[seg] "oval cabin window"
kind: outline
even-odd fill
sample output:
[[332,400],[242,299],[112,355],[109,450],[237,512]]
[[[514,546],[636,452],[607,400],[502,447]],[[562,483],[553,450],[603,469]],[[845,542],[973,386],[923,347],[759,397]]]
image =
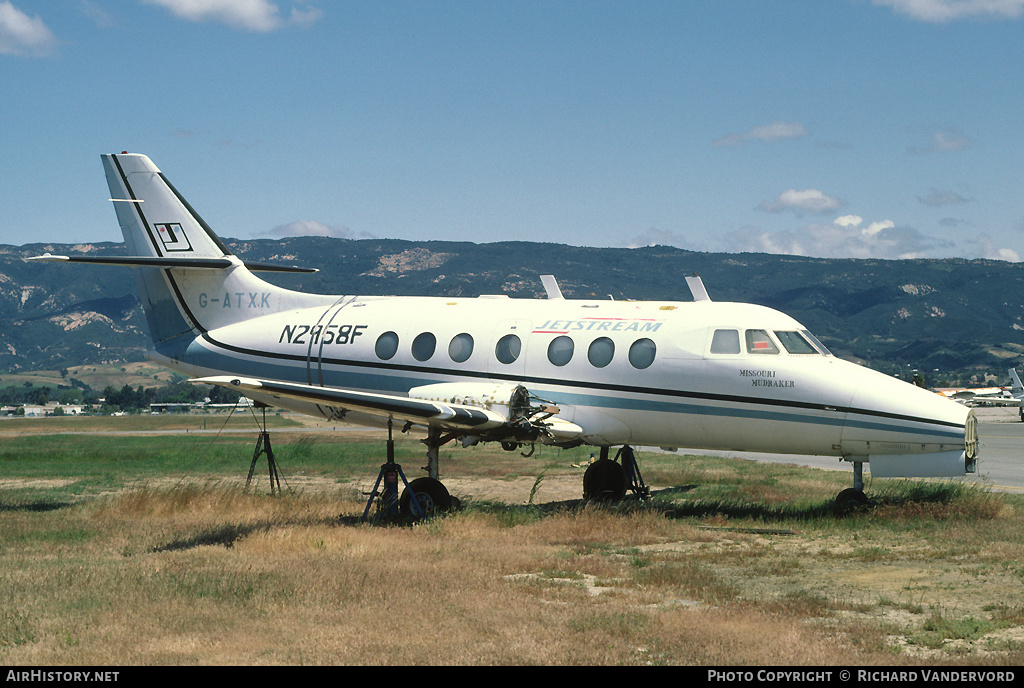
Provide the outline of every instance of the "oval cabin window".
[[470,357],[473,351],[474,343],[472,336],[466,333],[461,333],[452,338],[448,348],[449,355],[452,360],[459,363],[464,362]]
[[650,366],[654,361],[656,353],[656,345],[651,339],[646,338],[635,341],[630,347],[628,357],[630,364],[635,368],[640,369],[644,369]]
[[552,340],[548,347],[547,355],[550,362],[557,366],[565,366],[571,359],[574,352],[574,344],[572,339],[566,336],[560,336]]
[[588,350],[588,361],[595,367],[602,368],[608,365],[611,361],[614,355],[614,342],[609,338],[605,337],[601,337],[594,340],[591,344]]
[[375,352],[378,357],[383,360],[390,360],[396,354],[399,343],[399,337],[394,331],[382,333],[378,338],[375,345]]
[[517,335],[509,334],[502,337],[497,343],[495,349],[495,355],[498,361],[504,364],[511,364],[519,357],[521,350],[521,341]]
[[429,359],[433,356],[436,346],[436,337],[430,333],[420,333],[414,340],[412,346],[412,353],[415,359],[419,361],[425,361]]

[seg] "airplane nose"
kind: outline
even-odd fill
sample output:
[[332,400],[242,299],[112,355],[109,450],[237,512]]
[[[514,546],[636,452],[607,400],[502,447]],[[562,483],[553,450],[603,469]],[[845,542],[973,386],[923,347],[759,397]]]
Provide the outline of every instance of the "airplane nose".
[[[972,410],[932,392],[881,374],[877,373],[861,378],[848,410],[842,433],[841,451],[847,457],[870,457],[873,475],[883,464],[900,465],[902,471],[912,466],[932,466],[943,475],[961,474],[974,471],[978,448],[977,421]],[[921,475],[937,475],[933,472]]]
[[965,443],[965,456],[968,463],[966,471],[970,473],[975,472],[979,443],[977,426],[978,422],[975,413],[973,410],[969,410],[965,425],[964,439]]

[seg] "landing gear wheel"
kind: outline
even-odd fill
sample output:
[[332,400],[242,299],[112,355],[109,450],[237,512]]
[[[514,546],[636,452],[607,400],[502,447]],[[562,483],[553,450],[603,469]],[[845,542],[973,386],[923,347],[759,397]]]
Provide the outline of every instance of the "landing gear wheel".
[[601,459],[588,466],[583,479],[584,498],[599,501],[617,501],[624,497],[627,487],[627,479],[625,471],[621,465],[610,459]]
[[840,492],[835,499],[835,508],[837,513],[844,514],[859,510],[870,505],[871,501],[867,497],[862,490],[854,488],[847,488]]
[[429,516],[450,510],[452,506],[452,498],[446,488],[440,481],[427,477],[422,477],[414,480],[409,484],[409,488],[404,491],[400,499],[400,511],[402,515],[412,516],[416,515],[412,502],[410,491],[416,495],[416,501],[423,511],[425,516]]

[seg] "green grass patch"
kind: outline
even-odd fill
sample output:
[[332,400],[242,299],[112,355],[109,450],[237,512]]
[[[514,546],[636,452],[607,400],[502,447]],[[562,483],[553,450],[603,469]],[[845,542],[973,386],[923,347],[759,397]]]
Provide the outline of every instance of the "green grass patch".
[[932,649],[942,649],[948,640],[975,640],[1003,626],[989,620],[974,618],[952,618],[935,614],[925,621],[920,630],[910,635],[908,639],[911,643]]

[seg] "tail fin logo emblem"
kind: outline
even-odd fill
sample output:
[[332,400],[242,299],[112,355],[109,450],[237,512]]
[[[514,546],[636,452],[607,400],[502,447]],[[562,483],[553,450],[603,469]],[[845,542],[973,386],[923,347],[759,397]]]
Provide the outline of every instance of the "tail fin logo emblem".
[[156,224],[155,227],[157,231],[164,249],[169,252],[175,252],[192,251],[192,247],[180,224],[176,223],[169,223],[167,224]]

